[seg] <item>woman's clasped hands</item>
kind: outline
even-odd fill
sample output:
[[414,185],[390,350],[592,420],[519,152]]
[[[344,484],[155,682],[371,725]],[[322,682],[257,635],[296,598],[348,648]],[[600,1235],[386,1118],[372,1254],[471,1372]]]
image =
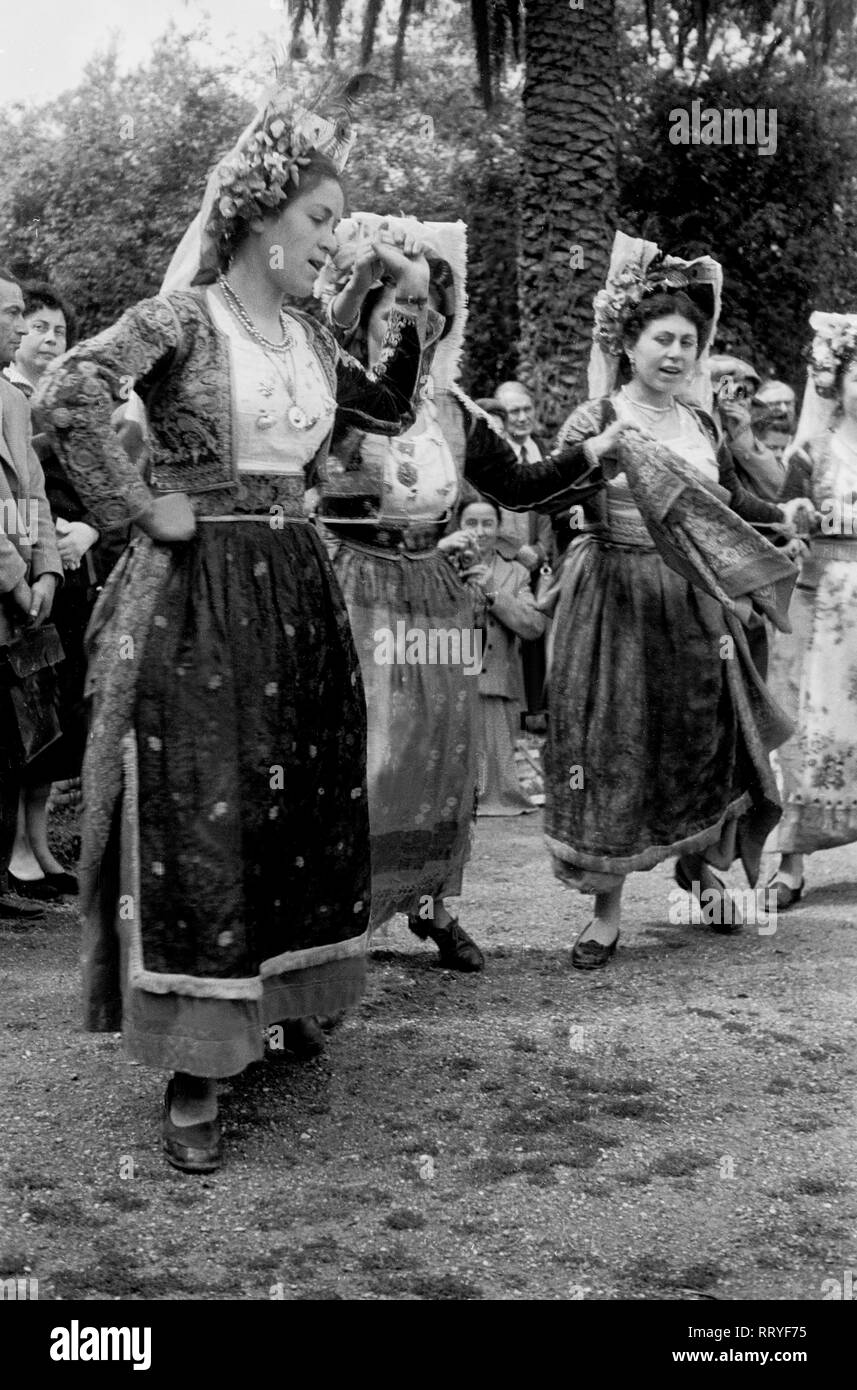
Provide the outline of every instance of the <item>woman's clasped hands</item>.
[[65,570],[77,570],[85,554],[99,540],[99,532],[83,520],[70,522],[62,518],[56,518],[55,525],[59,554]]
[[428,279],[428,265],[425,259],[426,246],[423,239],[403,221],[394,225],[383,221],[373,233],[361,225],[354,237],[340,246],[321,275],[322,288],[331,287],[338,292],[347,290],[350,295],[364,297],[372,286],[380,281],[387,281],[401,287],[403,281],[410,281],[416,274],[416,284],[427,293]]

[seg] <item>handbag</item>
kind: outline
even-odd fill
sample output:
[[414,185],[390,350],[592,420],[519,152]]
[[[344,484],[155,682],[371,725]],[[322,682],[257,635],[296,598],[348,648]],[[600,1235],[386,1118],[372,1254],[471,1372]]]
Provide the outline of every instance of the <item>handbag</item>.
[[52,623],[36,629],[21,628],[9,644],[0,650],[0,656],[5,667],[5,679],[14,711],[25,764],[29,762],[62,735],[58,712],[58,690],[54,668],[65,656],[58,630]]

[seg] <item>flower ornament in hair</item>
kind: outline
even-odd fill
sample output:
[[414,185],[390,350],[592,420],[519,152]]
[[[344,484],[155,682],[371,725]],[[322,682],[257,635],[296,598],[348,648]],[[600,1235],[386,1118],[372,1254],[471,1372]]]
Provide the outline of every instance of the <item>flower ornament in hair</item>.
[[707,256],[691,263],[669,256],[657,256],[645,269],[642,264],[630,261],[609,277],[605,288],[595,296],[593,338],[609,355],[619,357],[623,350],[626,323],[633,311],[643,299],[662,292],[691,291],[703,285],[713,285]]
[[340,173],[344,167],[356,136],[348,114],[343,112],[332,120],[298,106],[268,105],[253,130],[218,168],[218,181],[207,229],[222,249],[229,248],[239,222],[247,222],[281,208],[300,185],[301,170],[309,163],[311,153],[317,151],[329,158]]
[[817,394],[824,399],[834,398],[837,372],[848,362],[857,358],[857,315],[826,314],[818,312],[811,316],[810,325],[816,331],[808,354],[810,374]]
[[595,296],[593,338],[608,354],[618,357],[623,351],[624,323],[631,311],[641,301],[646,285],[645,271],[639,265],[627,264],[608,280],[606,287]]

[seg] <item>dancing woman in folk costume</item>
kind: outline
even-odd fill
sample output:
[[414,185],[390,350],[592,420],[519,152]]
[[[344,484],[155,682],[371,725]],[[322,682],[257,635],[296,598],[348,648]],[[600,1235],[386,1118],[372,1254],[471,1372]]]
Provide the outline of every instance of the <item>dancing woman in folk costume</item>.
[[[328,461],[320,511],[330,538],[334,567],[347,604],[367,692],[369,813],[372,841],[372,925],[378,927],[402,912],[417,936],[433,938],[447,967],[471,972],[483,968],[483,954],[446,907],[446,897],[460,896],[463,868],[469,853],[478,776],[478,659],[408,663],[403,641],[408,632],[456,634],[466,643],[473,637],[478,616],[497,598],[472,570],[478,558],[464,534],[442,535],[461,495],[470,431],[479,422],[477,449],[488,448],[507,463],[516,456],[455,385],[465,323],[466,230],[463,223],[442,224],[356,213],[336,232],[341,246],[324,293],[343,342],[369,367],[377,360],[396,291],[376,278],[372,237],[426,253],[430,268],[430,375],[424,372],[415,424],[394,440],[366,430],[339,430]],[[334,276],[344,265],[348,283],[338,290]]]
[[[713,904],[724,887],[710,866],[727,867],[738,855],[755,883],[763,842],[781,813],[767,754],[787,737],[791,727],[767,694],[750,656],[744,625],[759,621],[756,609],[784,625],[783,611],[796,571],[790,560],[746,522],[789,536],[792,531],[781,508],[750,496],[737,482],[731,460],[706,411],[683,397],[692,381],[704,380],[704,354],[717,320],[720,268],[708,258],[689,263],[657,257],[657,247],[617,235],[607,290],[596,298],[595,348],[590,373],[593,398],[568,417],[546,478],[492,476],[486,466],[469,470],[474,484],[506,505],[535,506],[561,494],[573,507],[580,533],[568,549],[555,616],[546,756],[546,840],[558,878],[595,897],[595,915],[574,944],[573,965],[588,970],[606,964],[618,939],[625,876],[676,855],[678,883]],[[621,359],[628,363],[627,384],[615,385]]]
[[792,607],[792,634],[777,636],[773,646],[770,680],[772,692],[797,723],[796,736],[776,752],[784,791],[784,812],[775,837],[781,860],[771,882],[780,911],[800,900],[804,884],[804,856],[816,851],[857,841],[857,316],[815,312],[809,320],[814,333],[809,366],[809,377],[796,438],[798,446],[791,454],[784,497],[809,496],[816,509],[811,537]]
[[[419,374],[428,267],[385,246],[376,252],[396,286],[383,353],[372,373],[357,366],[315,320],[288,308],[288,301],[310,294],[343,210],[342,170],[350,132],[277,100],[264,107],[210,180],[203,207],[168,273],[166,293],[132,307],[113,327],[71,351],[50,371],[40,396],[57,452],[104,533],[133,521],[137,536],[109,582],[93,620],[90,681],[95,703],[83,777],[85,808],[81,873],[88,1027],[123,1030],[126,1051],[140,1062],[170,1071],[161,1132],[168,1161],[190,1172],[218,1167],[222,1146],[215,1078],[237,1074],[262,1055],[268,1026],[337,1012],[359,999],[364,983],[370,887],[363,689],[347,616],[324,546],[305,513],[305,496],[327,447],[337,408],[345,419],[390,435],[409,423]],[[116,442],[109,420],[132,378],[148,409],[147,476],[141,477]]]

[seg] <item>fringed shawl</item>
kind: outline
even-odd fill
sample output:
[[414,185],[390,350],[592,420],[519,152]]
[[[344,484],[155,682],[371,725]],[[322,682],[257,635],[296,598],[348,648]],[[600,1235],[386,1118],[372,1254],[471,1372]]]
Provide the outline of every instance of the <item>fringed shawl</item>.
[[625,472],[631,493],[661,557],[668,566],[719,601],[730,614],[737,614],[736,600],[747,598],[783,632],[791,632],[786,613],[798,572],[795,565],[730,508],[725,490],[709,483],[664,444],[641,431],[627,427],[617,452],[617,471]]

